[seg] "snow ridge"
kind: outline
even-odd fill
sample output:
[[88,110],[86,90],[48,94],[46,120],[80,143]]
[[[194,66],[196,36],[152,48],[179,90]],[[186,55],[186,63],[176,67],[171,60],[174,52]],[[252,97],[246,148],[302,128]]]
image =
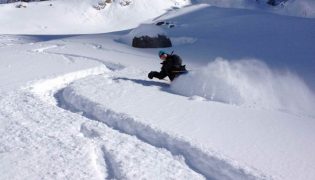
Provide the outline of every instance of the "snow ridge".
[[73,110],[83,112],[84,117],[102,122],[119,131],[126,134],[135,136],[139,139],[158,148],[164,148],[171,152],[174,155],[179,155],[184,157],[187,165],[192,169],[203,175],[208,179],[267,179],[267,178],[248,168],[244,168],[228,160],[221,157],[217,157],[214,153],[204,152],[201,147],[197,147],[182,138],[170,135],[152,127],[142,124],[126,114],[122,113],[118,113],[111,110],[94,102],[90,101],[87,97],[83,97],[77,94],[70,86],[58,93],[61,97],[59,95],[59,102],[63,102],[62,106]]

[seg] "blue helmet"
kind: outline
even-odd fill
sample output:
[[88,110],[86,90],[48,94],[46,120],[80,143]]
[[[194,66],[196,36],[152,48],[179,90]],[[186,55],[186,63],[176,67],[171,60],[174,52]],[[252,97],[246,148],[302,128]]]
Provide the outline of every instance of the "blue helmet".
[[163,56],[161,55],[167,54],[165,51],[161,50],[159,52],[159,57]]

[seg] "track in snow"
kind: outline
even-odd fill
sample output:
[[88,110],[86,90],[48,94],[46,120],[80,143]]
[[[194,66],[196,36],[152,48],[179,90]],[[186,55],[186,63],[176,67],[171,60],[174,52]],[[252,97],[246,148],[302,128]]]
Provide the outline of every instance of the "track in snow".
[[[90,139],[91,155],[90,155],[99,177],[109,179],[137,179],[141,178],[152,179],[157,178],[167,179],[171,178],[190,179],[205,179],[202,175],[195,172],[187,166],[180,156],[173,156],[172,153],[162,148],[156,147],[142,141],[136,137],[113,129],[103,123],[99,124],[95,121],[89,121],[81,125],[80,133],[86,138]],[[72,82],[88,76],[101,74],[112,70],[119,70],[123,68],[122,66],[110,63],[108,63],[96,58],[71,54],[47,52],[49,49],[61,47],[63,45],[51,45],[39,48],[28,52],[35,53],[42,53],[60,55],[60,56],[73,59],[73,61],[80,60],[96,61],[101,63],[100,67],[93,68],[76,72],[70,73],[57,77],[51,79],[43,80],[34,83],[27,88],[34,94],[39,97],[45,102],[52,105],[57,105],[69,112],[69,106],[65,103],[60,95],[62,91],[60,90]],[[84,119],[88,116],[80,116]]]
[[[184,140],[173,137],[168,134],[156,130],[139,122],[125,114],[117,113],[105,107],[102,107],[82,96],[73,94],[71,88],[67,88],[67,84],[88,76],[88,73],[82,76],[69,73],[71,75],[65,75],[67,80],[56,86],[53,79],[41,82],[35,85],[40,88],[42,83],[52,87],[40,92],[39,96],[54,96],[55,99],[59,107],[72,112],[78,113],[89,120],[103,123],[108,129],[108,126],[116,130],[120,136],[126,136],[132,145],[137,144],[142,147],[141,151],[146,151],[150,153],[155,152],[155,154],[162,154],[163,159],[174,159],[170,164],[180,164],[179,169],[184,169],[189,173],[184,173],[184,176],[189,179],[194,176],[200,178],[205,177],[208,179],[257,179],[257,177],[248,173],[243,169],[235,167],[229,163],[212,155],[207,154],[201,149]],[[135,157],[136,161],[131,163],[126,162],[126,156],[132,156],[135,151],[140,149],[134,149],[121,157],[119,157],[120,150],[117,151],[117,145],[110,149],[108,147],[108,139],[102,139],[101,133],[92,128],[88,131],[84,124],[81,128],[81,132],[85,137],[90,138],[95,145],[98,162],[98,169],[101,169],[102,164],[106,164],[107,168],[108,178],[112,179],[131,178],[130,172],[126,171],[124,167],[129,167],[123,163],[135,164],[131,166],[136,168],[144,157],[139,156]],[[53,45],[33,50],[29,52],[36,53],[44,53],[58,55],[67,58],[71,58],[71,61],[80,59],[96,61],[103,64],[111,70],[119,70],[123,68],[121,65],[112,64],[96,58],[72,54],[48,52],[46,50],[58,47],[61,45]],[[178,157],[183,157],[185,162],[178,161]],[[90,75],[97,75],[103,71],[96,73],[92,71]],[[156,160],[148,160],[148,165]],[[175,172],[165,175],[165,178],[169,176]],[[170,168],[175,166],[162,165]],[[175,178],[179,177],[183,174],[179,174]],[[54,95],[51,91],[55,91]],[[107,142],[105,146],[103,142]],[[103,159],[103,163],[100,159]],[[116,142],[111,142],[115,144]]]
[[[124,129],[120,129],[109,125],[103,121],[97,119],[91,115],[84,112],[78,111],[73,105],[69,104],[64,100],[63,95],[63,89],[61,89],[54,96],[57,102],[57,106],[68,111],[79,114],[88,119],[92,122],[100,122],[104,125],[110,128],[121,136],[125,137],[128,140],[118,140],[123,142],[123,144],[130,144],[126,145],[130,152],[121,152],[121,150],[126,148],[117,148],[118,145],[110,146],[113,148],[109,150],[108,145],[109,138],[102,139],[100,134],[103,134],[95,128],[88,127],[85,125],[81,125],[81,133],[83,133],[85,137],[93,139],[93,141],[98,138],[99,149],[101,149],[102,154],[107,166],[108,177],[106,178],[113,179],[121,179],[130,178],[129,173],[119,164],[126,164],[121,156],[131,156],[130,160],[131,159],[136,159],[133,168],[130,164],[125,166],[129,167],[129,169],[134,168],[139,168],[141,165],[141,161],[148,161],[146,164],[149,166],[155,166],[156,165],[169,167],[160,169],[166,171],[169,169],[171,172],[173,168],[185,170],[189,173],[181,173],[177,170],[165,176],[165,178],[172,178],[171,176],[178,174],[178,177],[174,176],[173,178],[180,178],[181,176],[186,177],[183,179],[191,179],[188,177],[192,174],[198,179],[203,179],[205,176],[197,170],[193,168],[186,164],[182,157],[181,153],[174,153],[165,148],[161,146],[157,146],[141,138],[134,134],[126,132]],[[117,145],[122,143],[116,142],[110,142]],[[166,163],[165,165],[161,165],[160,159],[162,159],[162,163]],[[132,146],[132,150],[129,150],[130,146]],[[168,162],[170,158],[173,162]],[[154,159],[154,157],[159,157],[161,158]],[[104,142],[108,141],[104,146]],[[127,122],[125,125],[128,126]]]
[[190,168],[209,179],[262,179],[266,178],[266,177],[250,175],[245,169],[235,167],[225,160],[219,158],[204,152],[201,148],[196,147],[189,142],[179,138],[170,136],[170,135],[138,122],[126,114],[121,113],[117,113],[90,100],[77,94],[70,88],[66,88],[59,91],[55,96],[59,102],[59,106],[74,112],[79,112],[88,119],[104,123],[109,126],[122,133],[137,137],[141,141],[157,148],[162,148],[167,150],[174,156],[179,156],[184,157],[186,163]]
[[104,60],[93,57],[80,55],[67,53],[63,53],[48,51],[47,50],[63,47],[66,45],[62,44],[53,44],[44,47],[38,48],[29,51],[27,52],[34,53],[40,53],[52,55],[57,55],[62,57],[67,60],[71,62],[75,62],[77,60],[81,59],[89,61],[94,61],[104,65],[109,69],[113,71],[116,70],[120,70],[124,68],[122,65],[108,62],[104,61]]

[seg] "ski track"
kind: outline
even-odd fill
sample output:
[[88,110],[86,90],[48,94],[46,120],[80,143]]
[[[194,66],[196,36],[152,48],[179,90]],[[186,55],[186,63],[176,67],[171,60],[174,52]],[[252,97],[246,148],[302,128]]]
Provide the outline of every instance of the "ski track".
[[120,70],[124,68],[122,65],[108,62],[104,61],[104,60],[92,57],[81,55],[66,53],[61,53],[57,52],[47,51],[48,50],[60,47],[64,47],[66,45],[62,44],[54,44],[56,45],[51,45],[40,48],[37,48],[29,51],[27,52],[34,53],[41,53],[53,55],[57,55],[61,56],[65,59],[73,63],[74,63],[76,59],[82,59],[90,61],[94,61],[104,65],[109,69],[113,71],[118,70]]
[[[46,50],[59,47],[63,45],[52,45],[48,46],[29,51],[33,53],[43,53],[60,55],[64,57],[71,58],[75,61],[75,59],[80,59],[91,60],[96,61],[101,63],[100,67],[93,68],[76,72],[70,73],[64,75],[49,79],[43,80],[38,81],[21,89],[26,89],[37,96],[42,100],[47,103],[53,105],[57,105],[62,108],[68,110],[67,106],[60,97],[60,89],[65,87],[72,82],[90,76],[101,74],[108,72],[107,70],[112,71],[123,69],[123,66],[118,64],[108,63],[96,58],[89,57],[72,54],[61,53],[47,52]],[[95,168],[101,178],[99,179],[104,179],[104,175],[107,174],[106,179],[128,179],[126,175],[128,172],[121,173],[121,168],[118,162],[116,162],[112,155],[105,145],[101,143],[104,140],[97,140],[100,142],[96,142],[94,138],[100,136],[92,130],[88,130],[82,125],[80,131],[84,137],[91,139],[91,158],[93,162]],[[189,175],[192,174],[199,179],[203,179],[203,176],[193,171],[188,169],[192,173],[185,173]],[[169,153],[169,155],[161,153],[168,158],[173,158],[174,161],[178,158],[173,156]],[[135,137],[128,134],[117,131],[119,134],[123,134],[126,136]],[[159,149],[161,148],[153,146],[150,144],[147,145],[151,147],[149,148]],[[136,138],[135,139],[143,144],[147,144],[147,143]],[[157,150],[158,152],[161,150]],[[57,98],[54,100],[52,99]]]
[[[92,145],[91,155],[95,169],[97,169],[99,176],[100,174],[100,179],[117,179],[118,176],[114,173],[118,172],[113,170],[113,166],[114,162],[106,149],[107,148],[103,145],[99,145],[99,143],[93,139],[99,136],[99,135],[94,129],[90,129],[84,124],[82,124],[81,127],[80,131],[83,135],[86,138],[91,139],[91,147]],[[108,174],[107,175],[107,176],[104,175]]]
[[[158,148],[140,140],[135,137],[128,134],[122,133],[109,127],[104,123],[100,123],[105,126],[102,130],[106,129],[104,130],[108,133],[102,134],[101,130],[97,130],[97,126],[93,125],[88,126],[84,124],[81,125],[80,133],[86,138],[91,140],[90,144],[87,145],[91,147],[91,158],[93,162],[92,164],[95,168],[99,175],[98,176],[102,177],[107,173],[106,179],[131,179],[132,175],[130,175],[121,168],[123,168],[122,164],[125,159],[122,157],[113,157],[120,153],[121,149],[129,149],[127,144],[127,148],[119,144],[124,144],[127,142],[131,142],[131,146],[140,146],[144,148],[139,150],[138,154],[150,155],[152,151],[163,157],[159,162],[166,163],[164,159],[173,159],[173,161],[176,161],[177,157],[172,156],[171,153],[165,153]],[[69,75],[66,75],[52,79],[33,84],[33,86],[26,88],[43,101],[49,104],[54,105],[47,97],[48,96],[54,95],[51,91],[55,92],[57,90],[54,86],[58,87],[62,87],[76,80],[79,75],[75,75],[75,73],[70,73],[73,78],[69,78]],[[187,167],[187,165],[177,165],[181,162],[173,162],[170,163],[179,168],[174,170],[181,170],[186,168],[186,172],[178,174],[187,177],[185,176],[191,177],[183,179],[189,179],[194,177],[194,179],[203,179],[203,176],[195,172]],[[70,112],[66,106],[58,96],[60,96],[62,91],[58,91],[55,94],[56,97],[58,106]],[[49,88],[42,91],[39,90],[49,84],[53,84]],[[131,163],[141,162],[145,157],[141,157],[137,157],[137,161]],[[151,158],[149,165],[153,166],[155,159]],[[74,113],[79,115],[83,118],[86,119],[80,112]],[[90,120],[92,119],[87,119],[91,122],[97,122]],[[117,149],[118,145],[123,147]],[[137,177],[142,176],[136,173]],[[108,138],[108,136],[111,136],[115,138]],[[81,70],[77,73],[83,73]],[[61,77],[64,77],[64,80],[61,80]],[[147,153],[143,153],[142,151],[147,151]],[[117,141],[117,137],[119,142],[112,142]],[[138,151],[136,150],[127,153]],[[149,176],[147,173],[145,176]],[[138,166],[134,166],[135,168]]]
[[66,88],[60,91],[56,97],[58,102],[62,102],[59,106],[65,107],[69,110],[75,112],[83,112],[82,115],[89,119],[98,121],[104,123],[109,126],[122,133],[135,136],[140,140],[157,148],[163,148],[169,151],[174,156],[183,156],[187,165],[196,172],[203,175],[208,179],[249,179],[269,179],[266,177],[259,174],[252,175],[245,169],[233,166],[229,160],[224,160],[203,151],[201,147],[197,147],[189,142],[177,137],[174,137],[166,133],[140,123],[126,114],[117,113],[98,104],[90,101],[86,98],[76,94],[70,89]]
[[[129,133],[123,129],[117,128],[103,121],[97,120],[94,116],[87,113],[83,111],[81,111],[77,109],[71,104],[70,104],[64,100],[63,95],[63,90],[65,89],[61,89],[54,94],[57,104],[57,106],[68,111],[79,114],[90,120],[96,122],[94,121],[100,122],[118,132],[123,135],[135,138],[137,142],[138,141],[144,144],[146,144],[154,148],[155,149],[167,149],[173,158],[176,159],[182,154],[178,153],[174,153],[168,149],[162,146],[157,146],[153,143],[151,143],[141,138],[140,139],[138,135],[131,133]],[[107,149],[105,145],[99,145],[103,155],[104,160],[106,163],[108,167],[107,168],[108,177],[106,178],[113,179],[127,179],[121,174],[127,174],[125,173],[121,173],[120,167],[111,154]],[[92,129],[93,130],[87,130],[89,129],[84,126],[81,127],[81,132],[83,133],[85,137],[90,138],[94,138],[99,136],[98,132]],[[198,174],[201,174],[202,177],[204,175],[195,169],[186,164],[191,170]],[[125,126],[129,126],[128,122]],[[53,93],[48,93],[51,94]],[[93,108],[95,107],[90,107]],[[155,138],[157,137],[152,137]]]
[[32,51],[36,53],[42,53],[49,49],[52,49],[60,47],[64,47],[66,45],[62,44],[55,44],[57,45],[46,46],[44,47],[31,50]]
[[[104,66],[97,70],[84,72],[85,71],[70,73],[66,75],[46,80],[39,81],[26,88],[38,96],[43,100],[51,104],[51,99],[55,100],[54,105],[71,112],[78,113],[89,120],[103,123],[124,135],[134,137],[142,143],[147,144],[157,149],[166,149],[176,160],[176,157],[184,157],[186,165],[193,171],[209,179],[263,179],[267,178],[258,174],[253,175],[245,169],[232,165],[233,163],[210,154],[203,151],[201,147],[198,147],[183,139],[178,137],[173,137],[169,134],[140,123],[126,114],[117,113],[96,103],[89,101],[89,99],[76,94],[71,88],[67,88],[67,85],[77,80],[90,76],[107,73],[107,68],[111,71],[116,71],[125,68],[121,65],[107,62],[97,58],[67,53],[49,52],[47,50],[60,47],[64,45],[57,44],[35,49],[28,52],[59,55],[74,62],[76,58],[95,61],[100,63]],[[93,157],[95,166],[102,175],[104,165],[106,168],[107,179],[123,179],[122,171],[110,152],[104,144],[99,143],[103,141],[96,142],[95,138],[99,138],[97,133],[82,126],[81,131],[84,137],[91,138],[93,146],[91,156]],[[93,45],[97,48],[103,48],[97,45]]]
[[116,64],[108,62],[103,62],[105,61],[97,58],[86,56],[78,55],[74,54],[62,53],[51,52],[47,52],[45,53],[51,54],[60,55],[65,57],[69,59],[72,58],[81,58],[86,60],[90,60],[98,62],[106,66],[109,70],[113,71],[120,70],[124,68],[125,67],[119,64]]
[[[101,145],[96,139],[101,135],[96,131],[97,130],[91,129],[84,124],[82,124],[81,127],[80,131],[83,135],[86,138],[91,139],[92,144],[91,142],[93,148],[91,156],[93,157],[94,161],[95,168],[100,172],[98,173],[103,175],[106,174],[108,175],[106,177],[102,176],[103,177],[99,179],[119,179],[118,172],[115,167],[114,165],[115,163],[110,154],[107,150],[105,145]],[[103,173],[104,169],[106,169],[106,173]]]
[[[143,58],[145,56],[141,56],[137,54],[124,51],[116,49],[111,48],[107,48],[102,45],[103,44],[91,43],[82,43],[85,45],[92,47],[94,49],[96,49],[108,52],[117,52],[117,53],[129,55]],[[118,40],[114,40],[119,43],[121,42]]]
[[122,179],[121,174],[120,176],[120,171],[117,165],[115,164],[117,164],[113,158],[112,157],[112,156],[106,148],[107,147],[103,145],[101,148],[101,149],[103,156],[104,160],[108,166],[108,175],[106,179]]
[[[86,151],[88,146],[83,146],[87,141],[72,134],[76,128],[77,122],[75,118],[67,116],[67,113],[60,113],[60,109],[48,105],[42,102],[31,94],[27,92],[11,92],[0,98],[1,104],[0,118],[7,118],[11,120],[4,124],[4,131],[1,131],[1,143],[0,147],[1,157],[1,166],[3,170],[2,178],[7,179],[38,179],[74,179],[79,177],[83,179],[90,177],[93,179],[96,174],[93,168],[88,164],[89,160],[86,155],[90,151]],[[55,121],[48,121],[54,118]],[[85,160],[80,161],[81,157]]]

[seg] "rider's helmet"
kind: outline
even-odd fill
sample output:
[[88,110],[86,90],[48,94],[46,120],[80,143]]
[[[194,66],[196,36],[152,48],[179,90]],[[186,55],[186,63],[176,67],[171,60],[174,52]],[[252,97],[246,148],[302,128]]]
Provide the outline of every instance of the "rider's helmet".
[[165,60],[168,54],[164,51],[162,50],[159,51],[159,56],[161,60]]

